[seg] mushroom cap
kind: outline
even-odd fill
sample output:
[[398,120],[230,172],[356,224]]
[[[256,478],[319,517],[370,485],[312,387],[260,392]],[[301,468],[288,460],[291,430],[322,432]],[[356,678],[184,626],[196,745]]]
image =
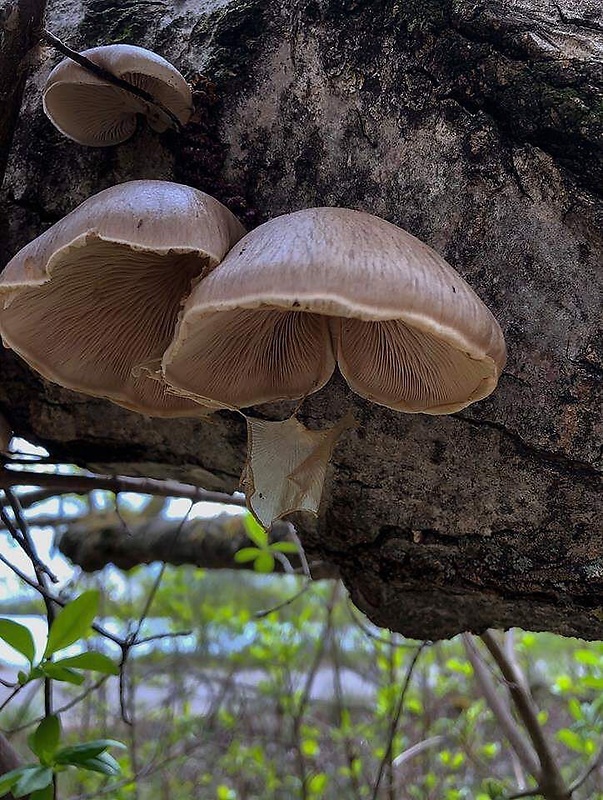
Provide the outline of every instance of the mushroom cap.
[[[401,411],[437,414],[454,412],[492,392],[504,365],[506,351],[501,329],[492,314],[462,277],[433,250],[403,229],[369,214],[342,208],[313,208],[278,217],[253,230],[238,243],[216,269],[194,288],[184,307],[174,339],[163,358],[163,372],[170,385],[234,408],[273,400],[299,398],[319,388],[328,380],[336,362],[352,390],[373,401]],[[229,365],[237,357],[236,370]]]
[[[43,94],[43,109],[56,128],[67,137],[83,145],[103,147],[126,141],[136,131],[136,114],[144,114],[150,126],[160,133],[170,127],[171,121],[161,110],[129,92],[103,80],[67,57],[50,72]],[[115,44],[87,49],[80,53],[94,63],[149,93],[167,108],[185,125],[192,114],[192,93],[185,79],[177,69],[162,57],[144,48],[125,44]]]
[[198,404],[169,395],[161,381],[150,378],[143,368],[157,366],[171,338],[183,300],[203,272],[214,267],[245,231],[232,213],[212,197],[189,187],[164,181],[142,180],[116,185],[94,195],[28,245],[11,260],[0,277],[0,329],[4,341],[45,377],[70,389],[106,398],[135,411],[158,416],[191,416],[201,413]]

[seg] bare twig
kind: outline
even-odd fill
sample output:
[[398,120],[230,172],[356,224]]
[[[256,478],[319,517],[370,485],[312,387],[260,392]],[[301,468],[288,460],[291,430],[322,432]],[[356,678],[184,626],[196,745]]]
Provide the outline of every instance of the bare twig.
[[571,795],[560,772],[557,761],[542,730],[537,718],[537,712],[531,695],[526,687],[525,680],[520,673],[517,663],[509,660],[492,630],[487,630],[481,638],[500,670],[507,683],[510,694],[519,715],[526,729],[540,762],[540,767],[536,775],[542,794],[549,800],[570,800]]
[[427,750],[444,742],[445,737],[441,735],[437,735],[426,739],[425,739],[408,748],[395,757],[393,761],[393,765],[395,768],[399,768],[415,757]]
[[399,723],[406,694],[416,665],[420,655],[428,644],[427,640],[418,646],[408,666],[402,686],[395,711],[391,719],[388,734],[388,742],[383,756],[380,763],[375,783],[373,787],[372,800],[377,800],[380,786],[386,768],[391,759],[391,755],[395,736]]
[[580,776],[579,775],[570,786],[569,791],[571,795],[582,786],[588,779],[603,763],[603,746],[601,746],[590,762],[586,767]]
[[473,668],[476,680],[487,703],[500,726],[504,735],[512,746],[526,772],[534,776],[539,774],[539,765],[537,757],[529,742],[524,737],[518,725],[512,716],[508,707],[498,693],[492,677],[479,652],[471,634],[462,634],[463,642],[467,656]]
[[[43,564],[39,558],[20,504],[11,487],[4,487],[4,493],[14,514],[20,537],[15,537],[21,547],[29,559],[35,574],[37,583],[36,588],[42,594],[46,610],[46,618],[49,631],[55,618],[55,605],[48,592],[48,579],[55,583],[59,581],[48,568]],[[53,714],[53,680],[47,676],[43,678],[44,696],[44,706],[45,718]],[[57,775],[53,773],[52,782],[52,799],[57,800]],[[10,528],[11,522],[3,507],[2,512],[2,520]]]
[[268,609],[259,611],[254,614],[254,619],[261,619],[265,618],[274,612],[277,612],[290,605],[307,592],[311,585],[311,580],[306,580],[306,581],[300,590],[296,593],[282,602]]
[[77,493],[84,494],[96,490],[107,490],[115,493],[130,492],[167,497],[180,497],[198,502],[205,501],[233,505],[242,507],[246,505],[244,498],[230,495],[226,493],[209,491],[193,485],[181,483],[177,481],[123,476],[90,475],[68,475],[32,472],[28,471],[14,471],[4,467],[0,472],[0,489],[15,486],[33,486],[51,488],[57,493]]

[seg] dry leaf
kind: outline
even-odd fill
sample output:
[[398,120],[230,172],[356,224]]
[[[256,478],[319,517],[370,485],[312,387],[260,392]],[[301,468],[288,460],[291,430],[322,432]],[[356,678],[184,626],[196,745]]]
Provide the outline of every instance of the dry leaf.
[[317,514],[326,474],[326,468],[336,441],[345,428],[353,426],[353,418],[349,413],[334,426],[326,430],[312,431],[308,429],[294,417],[278,422],[247,418],[248,440],[248,454],[242,480],[249,509],[267,530],[274,521],[294,511],[302,510]]

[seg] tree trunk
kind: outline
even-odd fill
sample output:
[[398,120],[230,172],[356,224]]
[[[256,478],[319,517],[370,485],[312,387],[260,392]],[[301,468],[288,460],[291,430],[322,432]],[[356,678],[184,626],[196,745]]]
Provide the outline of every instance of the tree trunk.
[[[309,427],[323,428],[351,409],[358,423],[336,447],[318,521],[296,519],[311,559],[337,564],[355,602],[377,623],[422,639],[512,625],[603,639],[603,514],[601,495],[603,337],[601,327],[603,72],[603,17],[599,0],[297,0],[283,5],[262,0],[210,0],[199,3],[133,2],[122,8],[107,0],[63,3],[50,0],[46,26],[77,49],[121,40],[152,48],[172,61],[190,78],[201,72],[209,81],[196,80],[199,117],[181,136],[142,131],[118,148],[88,149],[62,138],[42,114],[40,94],[46,75],[60,57],[49,50],[29,82],[10,160],[0,219],[4,259],[89,195],[113,183],[136,178],[174,179],[213,193],[249,225],[307,206],[342,205],[366,210],[399,224],[432,245],[468,280],[501,321],[508,343],[510,361],[494,396],[457,414],[443,417],[398,414],[359,399],[337,375],[325,389],[305,400],[299,416]],[[245,433],[241,419],[222,412],[209,421],[154,421],[43,382],[10,352],[4,352],[1,365],[0,406],[19,434],[46,445],[56,457],[101,469],[198,482],[210,489],[234,490],[244,461]],[[277,417],[280,408],[270,405],[257,413]]]

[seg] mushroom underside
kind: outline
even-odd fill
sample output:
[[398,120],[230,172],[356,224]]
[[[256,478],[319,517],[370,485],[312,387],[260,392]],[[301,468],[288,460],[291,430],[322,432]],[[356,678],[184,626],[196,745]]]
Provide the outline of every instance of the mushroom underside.
[[276,309],[234,309],[183,320],[177,335],[177,345],[164,357],[164,375],[170,386],[232,408],[240,408],[280,399],[297,399],[316,391],[328,381],[336,366],[326,317],[309,313],[294,314]]
[[[54,123],[64,134],[82,144],[90,146],[102,146],[118,144],[130,138],[136,130],[137,114],[144,114],[150,126],[159,133],[169,128],[170,121],[160,109],[147,103],[133,94],[114,85],[102,83],[83,83],[57,82],[49,87],[44,96],[46,109]],[[126,73],[119,76],[133,85],[148,92],[153,98],[159,101],[185,123],[191,111],[180,93],[170,85],[141,73]]]
[[208,262],[207,258],[197,253],[182,254],[146,252],[123,245],[94,239],[92,244],[68,250],[53,266],[50,278],[44,285],[12,291],[6,299],[0,318],[4,341],[45,377],[68,388],[107,398],[139,412],[165,416],[195,415],[199,407],[195,404],[170,395],[160,382],[151,379],[137,368],[153,360],[160,360],[172,337],[182,302],[190,291],[192,280],[200,274]]
[[369,400],[406,413],[452,413],[489,393],[495,381],[495,365],[491,358],[477,358],[459,349],[440,337],[398,320],[372,321],[340,319],[337,361],[343,376],[354,391]]
[[164,376],[172,387],[230,407],[239,408],[277,400],[301,398],[321,388],[332,374],[336,360],[345,379],[355,392],[376,403],[410,413],[451,413],[488,394],[496,380],[496,369],[491,357],[473,357],[439,336],[398,320],[370,321],[326,316],[309,312],[261,307],[185,315],[177,335],[178,344],[164,359]]

